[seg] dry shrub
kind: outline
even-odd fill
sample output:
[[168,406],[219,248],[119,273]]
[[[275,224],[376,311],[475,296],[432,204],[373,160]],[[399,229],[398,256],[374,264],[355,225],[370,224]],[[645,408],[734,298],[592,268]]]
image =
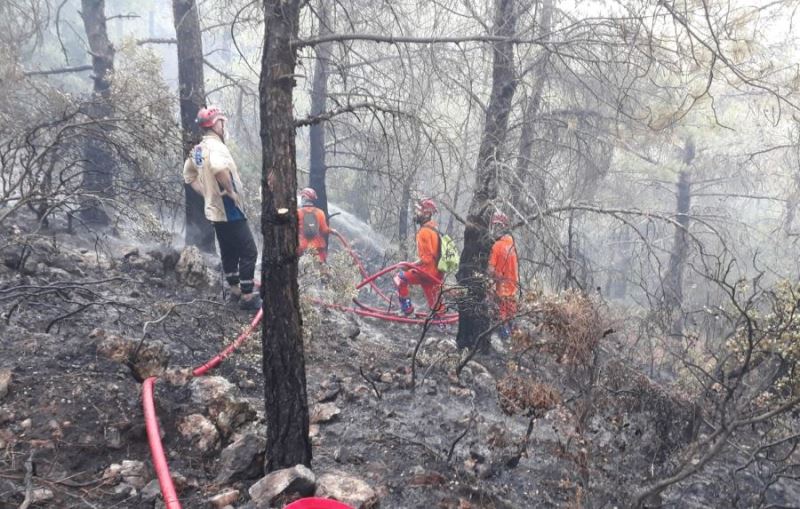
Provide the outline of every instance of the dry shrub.
[[568,364],[587,364],[591,359],[595,349],[608,330],[608,323],[601,313],[598,305],[592,298],[578,291],[568,290],[557,296],[543,296],[537,305],[543,330],[550,336],[550,340],[543,345],[545,349],[558,357],[559,362],[564,362]]
[[560,403],[561,399],[558,391],[551,386],[526,378],[516,375],[509,375],[500,379],[496,384],[500,406],[503,412],[509,415],[521,414],[528,416],[540,417]]

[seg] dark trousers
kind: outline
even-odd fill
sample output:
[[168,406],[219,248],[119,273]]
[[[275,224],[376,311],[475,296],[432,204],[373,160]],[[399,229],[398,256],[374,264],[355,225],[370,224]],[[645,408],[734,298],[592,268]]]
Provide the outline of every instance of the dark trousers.
[[231,285],[240,285],[243,294],[252,293],[254,286],[254,271],[258,254],[256,245],[246,219],[237,221],[213,223],[220,251],[223,268],[227,282]]

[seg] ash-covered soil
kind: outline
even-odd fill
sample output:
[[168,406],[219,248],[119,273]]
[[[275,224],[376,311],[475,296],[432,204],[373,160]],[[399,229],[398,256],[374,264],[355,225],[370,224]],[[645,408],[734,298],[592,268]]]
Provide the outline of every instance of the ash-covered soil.
[[[95,244],[59,232],[38,237],[4,251],[0,274],[0,507],[163,508],[150,460],[141,402],[141,379],[150,374],[163,374],[156,386],[156,405],[169,462],[184,507],[256,508],[247,490],[262,477],[264,429],[260,345],[258,332],[204,381],[187,379],[184,368],[199,365],[232,341],[251,317],[223,301],[215,257],[190,258],[171,248],[138,246],[111,238]],[[463,355],[454,347],[455,328],[430,330],[417,353],[412,386],[412,356],[421,328],[375,321],[309,306],[306,360],[315,474],[349,475],[364,481],[372,491],[363,506],[390,508],[445,508],[622,507],[648,479],[668,473],[675,458],[699,431],[694,409],[600,349],[597,372],[586,374],[553,349],[542,348],[533,355],[505,343],[475,357],[455,376]],[[692,483],[681,484],[651,503],[679,507],[728,507],[714,474],[707,475],[705,490]],[[524,324],[535,348],[548,342],[533,324]],[[5,232],[7,239],[22,238],[20,229]],[[614,347],[614,334],[604,339]]]

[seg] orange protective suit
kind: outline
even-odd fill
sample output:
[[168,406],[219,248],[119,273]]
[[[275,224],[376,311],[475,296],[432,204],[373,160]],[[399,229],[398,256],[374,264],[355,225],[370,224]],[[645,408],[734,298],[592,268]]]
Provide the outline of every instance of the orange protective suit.
[[408,285],[420,285],[430,308],[438,314],[443,310],[442,304],[436,305],[445,275],[439,271],[437,267],[440,254],[440,241],[435,222],[431,220],[421,226],[416,235],[417,252],[419,261],[415,269],[401,271],[395,278],[399,297],[408,299],[409,291]]
[[[324,213],[321,209],[308,205],[298,208],[298,256],[302,256],[306,250],[311,249],[315,250],[319,259],[322,263],[326,263],[327,257],[327,243],[326,238],[331,232]],[[312,237],[307,237],[304,231],[304,218],[306,214],[315,214],[316,221],[319,226],[319,231]]]
[[499,238],[492,246],[489,259],[489,272],[495,280],[495,295],[501,322],[507,322],[513,318],[517,311],[517,302],[516,298],[519,286],[518,259],[514,241],[511,235],[506,234]]

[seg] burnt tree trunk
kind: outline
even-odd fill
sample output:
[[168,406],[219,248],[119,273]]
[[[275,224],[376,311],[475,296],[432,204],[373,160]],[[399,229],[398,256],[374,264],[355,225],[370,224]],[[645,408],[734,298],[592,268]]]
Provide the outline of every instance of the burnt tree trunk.
[[[326,164],[325,141],[325,122],[318,122],[311,125],[309,131],[309,166],[310,172],[308,185],[316,191],[318,198],[315,205],[323,211],[328,218],[328,205],[326,185]],[[310,113],[312,117],[322,114],[326,110],[328,71],[331,52],[331,43],[324,43],[316,46],[316,60],[312,84]],[[330,33],[326,0],[321,0],[317,9],[320,24],[319,34],[320,38]]]
[[[514,44],[509,41],[500,41],[493,44],[493,70],[491,95],[486,115],[476,168],[476,179],[464,234],[464,246],[459,269],[456,276],[459,284],[466,289],[466,296],[458,302],[459,322],[457,341],[459,347],[474,347],[477,336],[490,328],[490,319],[485,301],[486,295],[485,277],[492,240],[488,233],[488,224],[492,209],[492,202],[497,196],[497,182],[498,165],[507,133],[508,120],[517,83],[514,68],[513,54]],[[510,38],[515,34],[516,16],[514,0],[495,0],[494,34],[499,36]]]
[[81,205],[81,218],[89,225],[107,225],[111,221],[103,206],[103,199],[113,197],[113,183],[115,163],[112,153],[105,136],[105,131],[110,127],[103,121],[112,115],[113,109],[111,102],[111,79],[115,50],[108,37],[107,31],[104,0],[81,0],[81,15],[86,33],[92,59],[93,75],[93,99],[86,109],[86,114],[96,121],[88,128],[84,149],[86,164],[82,177],[82,187],[86,197]]
[[664,308],[671,320],[671,334],[682,335],[683,323],[680,310],[683,304],[683,273],[689,256],[688,229],[690,220],[691,190],[691,179],[688,168],[695,156],[695,146],[691,138],[686,141],[683,161],[685,168],[679,172],[677,186],[676,223],[675,234],[666,274],[663,281],[664,295]]
[[262,263],[263,318],[262,342],[267,434],[266,471],[272,471],[300,464],[310,466],[312,455],[310,439],[304,353],[298,281],[298,258],[296,254],[298,234],[296,189],[297,185],[295,135],[292,100],[296,57],[296,51],[289,42],[297,36],[300,0],[264,0],[265,31],[259,92],[262,150],[262,231],[264,239]]
[[[195,0],[173,0],[172,4],[177,43],[179,80],[179,92],[182,134],[183,156],[187,156],[191,150],[201,139],[200,129],[195,121],[198,111],[205,103],[203,55],[202,50],[202,38],[197,7]],[[185,245],[193,245],[206,252],[215,252],[214,232],[212,224],[205,218],[203,197],[191,189],[189,185],[184,184],[185,196]]]
[[[516,208],[527,215],[532,210],[532,206],[544,208],[545,185],[543,176],[538,173],[530,176],[530,165],[534,140],[534,125],[541,106],[542,96],[547,77],[546,70],[550,56],[550,52],[544,45],[532,66],[534,81],[531,91],[526,101],[519,143],[518,154],[515,169],[515,178],[510,187],[512,202]],[[543,0],[539,29],[539,36],[545,44],[549,39],[552,26],[553,0]],[[532,189],[534,203],[530,203],[530,198],[522,191],[526,189]],[[531,186],[527,186],[529,179],[533,181]]]

